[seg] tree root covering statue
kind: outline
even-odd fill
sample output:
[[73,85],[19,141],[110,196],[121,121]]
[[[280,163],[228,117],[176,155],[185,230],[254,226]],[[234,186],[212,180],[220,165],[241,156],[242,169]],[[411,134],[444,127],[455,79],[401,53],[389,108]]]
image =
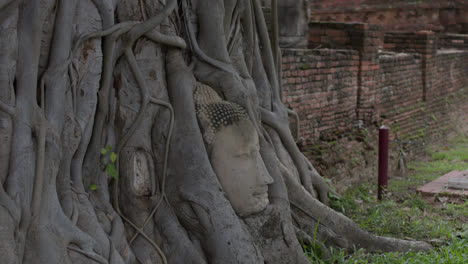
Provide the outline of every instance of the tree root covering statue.
[[0,0],[0,234],[0,260],[4,263],[307,263],[300,242],[325,241],[324,245],[347,248],[362,247],[372,251],[392,251],[423,250],[431,247],[425,243],[378,237],[365,232],[350,220],[326,206],[328,187],[313,167],[297,148],[288,126],[288,111],[280,100],[278,37],[269,38],[259,0],[44,0],[40,1]]

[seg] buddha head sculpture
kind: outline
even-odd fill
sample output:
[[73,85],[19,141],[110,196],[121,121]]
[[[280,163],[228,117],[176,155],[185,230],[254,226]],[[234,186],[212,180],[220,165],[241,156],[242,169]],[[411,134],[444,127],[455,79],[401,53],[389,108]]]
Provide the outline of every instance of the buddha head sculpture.
[[240,105],[222,100],[218,94],[208,86],[198,83],[194,95],[197,116],[202,130],[212,166],[227,197],[237,214],[241,216],[245,216],[262,211],[268,204],[268,187],[273,181],[267,170],[259,152],[259,140],[257,132],[246,112]]

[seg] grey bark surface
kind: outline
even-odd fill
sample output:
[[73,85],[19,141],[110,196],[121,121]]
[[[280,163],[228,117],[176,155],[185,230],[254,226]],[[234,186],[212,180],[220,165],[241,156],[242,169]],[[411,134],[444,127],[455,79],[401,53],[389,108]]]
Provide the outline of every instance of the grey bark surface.
[[[0,155],[0,256],[2,263],[290,263],[307,263],[301,244],[316,239],[330,246],[346,248],[361,247],[373,251],[425,250],[431,247],[425,243],[378,237],[363,231],[351,220],[327,207],[328,186],[296,146],[288,124],[289,110],[282,104],[280,96],[278,36],[269,37],[259,0],[79,0],[52,0],[36,1],[2,0],[0,4]],[[258,133],[261,157],[274,181],[268,188],[269,205],[264,211],[240,218],[226,196],[212,167],[195,112],[193,94],[197,82],[209,85],[225,100],[236,103],[244,108]],[[318,236],[313,235],[318,224]]]

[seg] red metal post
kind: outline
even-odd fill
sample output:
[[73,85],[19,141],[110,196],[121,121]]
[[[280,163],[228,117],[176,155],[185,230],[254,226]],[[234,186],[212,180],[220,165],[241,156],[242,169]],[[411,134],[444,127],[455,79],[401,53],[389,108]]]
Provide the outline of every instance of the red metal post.
[[388,184],[388,159],[389,137],[389,128],[385,126],[381,126],[379,129],[379,150],[378,183],[378,200],[381,200],[385,190]]

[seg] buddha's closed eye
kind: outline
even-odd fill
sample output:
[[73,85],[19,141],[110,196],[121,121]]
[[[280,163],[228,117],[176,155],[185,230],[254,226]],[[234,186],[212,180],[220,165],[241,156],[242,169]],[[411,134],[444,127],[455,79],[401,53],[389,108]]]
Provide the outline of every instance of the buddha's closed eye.
[[256,149],[253,149],[249,150],[237,153],[234,157],[239,158],[251,158],[259,151]]

